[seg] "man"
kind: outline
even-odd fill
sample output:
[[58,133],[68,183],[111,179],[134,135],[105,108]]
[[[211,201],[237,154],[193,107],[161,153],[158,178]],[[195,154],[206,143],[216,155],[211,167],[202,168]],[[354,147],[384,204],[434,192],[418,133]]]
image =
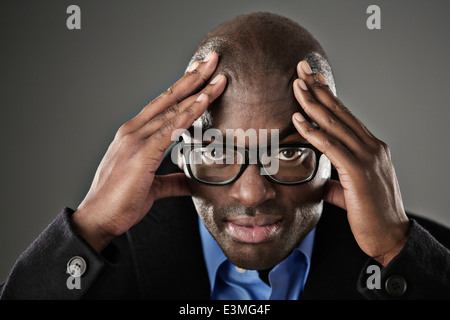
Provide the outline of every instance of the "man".
[[[288,19],[273,14],[257,13],[238,17],[222,24],[206,36],[196,51],[184,76],[176,83],[120,128],[100,164],[89,192],[75,212],[67,207],[18,260],[0,291],[3,299],[26,298],[63,298],[238,299],[321,299],[450,298],[450,230],[426,220],[406,215],[387,145],[376,138],[335,96],[334,80],[325,54],[319,43],[306,30]],[[184,129],[182,148],[170,149],[180,129]],[[232,142],[243,141],[239,146],[221,146],[219,135]],[[206,133],[212,127],[217,136],[190,136],[192,132]],[[266,157],[277,163],[277,170],[270,171]],[[257,131],[256,142],[244,134]],[[333,170],[336,179],[329,179]]]

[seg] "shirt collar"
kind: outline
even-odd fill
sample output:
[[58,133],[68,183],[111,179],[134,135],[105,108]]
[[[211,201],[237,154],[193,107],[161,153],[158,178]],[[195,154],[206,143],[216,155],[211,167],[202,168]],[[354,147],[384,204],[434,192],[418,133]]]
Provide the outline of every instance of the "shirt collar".
[[[217,272],[219,268],[227,259],[221,248],[212,236],[200,218],[198,218],[199,222],[200,237],[202,242],[203,252],[207,270],[211,288],[212,293],[214,288]],[[314,229],[295,247],[293,251],[299,251],[303,253],[306,258],[309,272],[309,267],[311,259],[314,242],[314,237],[316,228],[312,228]]]

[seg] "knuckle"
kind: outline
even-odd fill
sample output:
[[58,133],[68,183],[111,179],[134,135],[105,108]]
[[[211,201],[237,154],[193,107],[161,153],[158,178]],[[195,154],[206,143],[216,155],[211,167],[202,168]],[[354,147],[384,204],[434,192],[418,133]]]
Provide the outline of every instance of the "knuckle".
[[162,129],[159,129],[155,131],[151,136],[152,139],[157,140],[161,140],[164,135],[162,131]]
[[162,122],[166,120],[166,115],[164,112],[157,115],[157,116],[151,119],[147,122],[147,125],[152,125],[158,122]]
[[327,87],[327,86],[320,83],[316,76],[315,75],[314,80],[311,85],[312,88],[314,89],[318,88],[322,88]]
[[379,144],[381,145],[384,150],[388,152],[389,150],[389,146],[383,141],[378,139]]
[[365,153],[363,157],[365,161],[372,163],[377,163],[381,161],[383,160],[381,159],[390,159],[390,152],[389,148],[386,143],[380,140],[376,139],[371,144]]
[[131,121],[131,120],[125,123],[120,127],[116,133],[116,137],[119,138],[125,136],[134,130],[132,130],[133,125]]
[[186,73],[187,76],[195,76],[199,74],[200,73],[199,70],[195,69],[193,70],[192,70]]
[[159,114],[155,117],[151,119],[147,122],[147,125],[152,125],[159,122],[163,122],[172,117],[178,115],[179,111],[179,105],[178,103],[170,107],[163,112]]
[[165,123],[164,122],[163,129],[165,131],[173,131],[175,128],[175,123],[174,125],[173,121],[169,121]]
[[384,141],[378,140],[380,145],[379,150],[378,150],[380,154],[385,154],[383,155],[389,159],[391,158],[391,155],[389,147]]
[[334,127],[338,126],[339,123],[337,118],[331,115],[327,118],[327,122],[329,126]]
[[306,99],[307,104],[308,106],[315,105],[317,103],[315,99],[311,96],[308,96]]
[[117,150],[120,150],[120,154],[127,159],[132,159],[139,151],[141,147],[141,144],[142,140],[138,139],[135,134],[130,133],[126,133],[128,134],[125,134],[115,138],[111,145],[112,148],[118,152]]
[[319,130],[316,128],[310,125],[308,126],[307,126],[305,130],[305,134],[309,136],[312,136],[317,134]]
[[340,112],[341,110],[341,108],[339,104],[338,103],[334,103],[330,106],[332,107],[330,108],[332,112]]
[[163,94],[164,96],[171,97],[171,98],[174,97],[175,99],[177,104],[181,102],[181,100],[179,96],[177,94],[176,89],[174,85],[171,85]]
[[334,102],[332,106],[332,110],[335,112],[345,112],[350,113],[349,109],[340,101],[336,101],[338,102]]
[[186,118],[192,120],[192,119],[196,119],[200,116],[199,112],[193,107],[191,106],[184,110],[184,113]]
[[311,96],[307,96],[306,98],[305,96],[305,102],[302,106],[305,108],[310,108],[316,104],[317,103],[315,99]]
[[342,104],[338,102],[334,102],[331,107],[332,111],[337,112],[338,112],[342,111],[343,107],[342,109],[343,105]]
[[164,94],[169,96],[173,95],[174,91],[174,85],[171,85],[164,93]]
[[355,133],[351,128],[350,130],[350,127],[344,124],[343,123],[342,127],[344,134],[352,137],[352,138],[357,140],[358,139]]
[[334,137],[330,136],[329,136],[325,138],[324,139],[324,143],[323,141],[325,148],[329,148],[334,147],[337,145],[337,141]]
[[125,144],[123,145],[128,146],[135,145],[137,141],[136,137],[132,133],[128,133],[123,135],[120,137],[121,144]]
[[319,106],[317,101],[312,96],[310,97],[306,97],[304,103],[301,105],[306,113],[309,114],[313,112],[318,109]]
[[201,81],[203,83],[209,80],[209,76],[206,74],[202,72],[199,72],[199,74],[198,72],[199,78]]
[[339,123],[339,128],[342,132],[344,136],[352,138],[355,141],[359,141],[359,139],[357,135],[355,133],[347,124],[343,123]]
[[375,154],[380,155],[384,153],[386,153],[386,151],[388,148],[387,144],[382,141],[376,138],[373,144],[372,149]]
[[191,116],[192,116],[196,113],[195,112],[194,108],[190,107],[186,108],[184,112],[188,115]]
[[193,81],[200,82],[205,82],[210,78],[205,73],[197,69],[195,69],[186,73],[186,75],[188,78],[192,78]]
[[179,114],[179,103],[176,104],[171,106],[166,110],[166,114],[168,114],[170,116],[175,116]]

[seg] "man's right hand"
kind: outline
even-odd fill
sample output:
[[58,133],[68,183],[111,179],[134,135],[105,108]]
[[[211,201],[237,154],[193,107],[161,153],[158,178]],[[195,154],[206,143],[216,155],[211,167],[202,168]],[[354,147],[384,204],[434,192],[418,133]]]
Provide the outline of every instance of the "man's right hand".
[[159,176],[155,175],[166,150],[172,143],[172,133],[177,129],[187,129],[206,109],[208,105],[222,94],[226,85],[226,76],[219,74],[201,92],[196,93],[214,73],[219,59],[217,53],[211,52],[202,63],[195,63],[185,75],[165,92],[146,106],[137,116],[121,126],[98,168],[90,189],[85,198],[72,216],[73,229],[86,240],[97,252],[101,252],[110,242],[115,237],[122,234],[140,221],[149,211],[155,200],[173,196],[184,196],[190,194],[186,181],[186,176],[182,173]]

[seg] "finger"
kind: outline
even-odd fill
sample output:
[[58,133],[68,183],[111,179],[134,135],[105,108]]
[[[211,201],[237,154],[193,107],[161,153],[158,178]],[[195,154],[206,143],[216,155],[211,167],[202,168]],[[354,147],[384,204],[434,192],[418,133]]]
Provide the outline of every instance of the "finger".
[[325,186],[324,194],[323,197],[324,201],[339,207],[345,210],[346,210],[346,207],[344,194],[344,190],[340,182],[336,180],[328,180]]
[[[219,97],[223,92],[225,88],[227,79],[225,75],[219,73],[205,88],[202,92],[189,97],[180,103],[176,105],[169,108],[148,122],[135,133],[144,139],[145,139],[164,126],[171,126],[171,122],[174,118],[179,116],[189,108],[192,106],[196,107],[195,102],[203,92],[208,98],[210,103]],[[175,129],[179,129],[177,126]]]
[[356,163],[356,158],[341,142],[332,136],[331,136],[319,128],[315,127],[304,118],[300,112],[295,112],[292,117],[293,123],[299,133],[310,143],[327,156],[336,169],[340,174],[346,171],[346,168],[352,168]]
[[170,87],[163,93],[151,102],[135,117],[127,123],[129,130],[136,130],[142,126],[147,122],[168,108],[179,103],[202,87],[214,72],[219,60],[218,54],[214,52],[210,52],[200,64],[194,69],[185,73],[182,78],[178,80],[175,84]]
[[311,120],[318,124],[321,129],[337,139],[350,150],[355,153],[362,152],[362,144],[360,140],[353,131],[353,130],[343,123],[340,119],[321,103],[316,100],[309,90],[303,79],[296,79],[294,82],[294,94],[300,105]]
[[319,102],[325,106],[339,119],[355,132],[356,135],[363,141],[365,141],[367,137],[373,137],[373,135],[360,120],[355,117],[334,94],[329,87],[325,78],[321,73],[315,74],[312,73],[311,69],[306,61],[301,61],[297,66],[297,71],[299,78],[303,79],[310,89],[311,93],[315,98]]
[[206,94],[202,93],[192,104],[176,117],[174,117],[165,123],[158,129],[151,134],[145,139],[147,147],[146,153],[153,159],[157,159],[162,158],[166,150],[172,143],[178,139],[178,136],[174,136],[174,132],[179,129],[187,129],[205,111],[209,104],[209,98]]
[[187,196],[191,195],[189,187],[188,188],[187,177],[182,173],[173,173],[175,174],[161,175],[156,175],[152,184],[152,187],[148,195],[154,195],[154,200],[158,200],[164,198],[180,196]]
[[154,151],[159,151],[161,156],[174,140],[179,138],[173,134],[176,129],[178,133],[182,133],[178,129],[186,129],[190,127],[195,120],[199,118],[206,109],[210,103],[214,101],[224,90],[226,82],[226,76],[220,74],[217,83],[211,85],[218,87],[212,90],[213,94],[212,97],[208,95],[205,90],[199,95],[193,103],[177,116],[172,118],[166,122],[158,129],[147,137],[149,152],[153,152],[154,156],[158,156]]

